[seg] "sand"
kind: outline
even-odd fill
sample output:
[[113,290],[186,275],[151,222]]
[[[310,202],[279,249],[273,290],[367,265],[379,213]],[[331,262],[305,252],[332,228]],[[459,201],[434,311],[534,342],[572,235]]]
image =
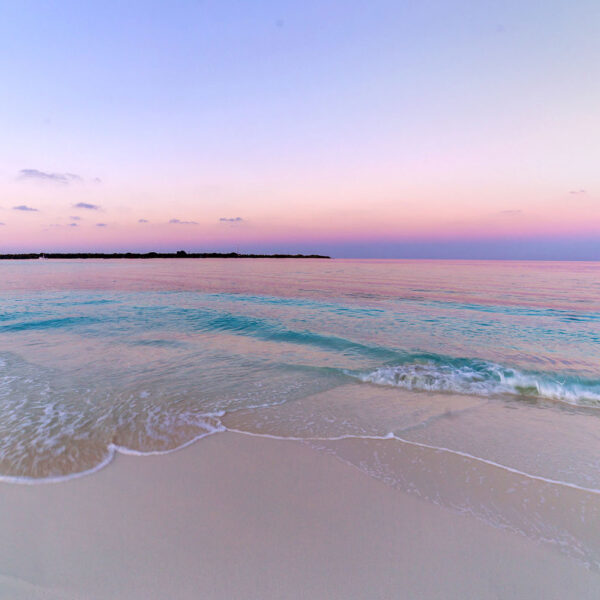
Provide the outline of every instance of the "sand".
[[32,486],[0,484],[0,599],[67,599],[257,599],[496,599],[515,598],[538,599],[600,598],[600,574],[542,544],[411,496],[367,475],[339,459],[298,442],[266,439],[228,432],[207,438],[181,451],[165,456],[136,457],[119,455],[111,465],[96,474],[65,483]]

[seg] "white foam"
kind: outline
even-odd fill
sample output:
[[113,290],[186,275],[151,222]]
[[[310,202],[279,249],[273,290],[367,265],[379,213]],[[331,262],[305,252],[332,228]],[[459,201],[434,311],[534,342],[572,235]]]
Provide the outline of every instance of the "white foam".
[[487,396],[503,394],[533,396],[545,399],[563,402],[573,405],[582,405],[600,407],[600,385],[567,380],[557,375],[528,373],[487,361],[474,361],[472,365],[468,364],[457,365],[428,362],[411,363],[395,366],[380,367],[369,373],[359,374],[347,373],[363,382],[417,391],[450,392],[470,395]]
[[[0,475],[0,483],[31,485],[61,483],[87,476],[95,473],[107,466],[113,461],[117,453],[125,455],[140,456],[166,455],[183,449],[206,437],[222,432],[227,430],[219,421],[216,426],[212,426],[207,423],[203,423],[207,430],[178,446],[167,450],[159,450],[141,451],[129,448],[112,443],[107,446],[107,453],[104,459],[92,468],[77,472],[59,476],[43,477],[16,476]],[[219,417],[223,416],[224,412],[201,415],[205,418],[213,418],[217,420]]]
[[140,456],[157,456],[170,454],[176,452],[185,448],[204,438],[214,434],[226,431],[225,427],[221,425],[214,427],[209,427],[207,431],[197,436],[174,448],[166,450],[159,450],[141,451],[128,448],[124,446],[112,445],[115,450],[121,454],[125,455]]
[[39,478],[24,476],[16,476],[0,475],[0,483],[18,484],[25,485],[32,485],[58,483],[66,482],[93,474],[110,464],[114,458],[116,451],[116,447],[112,444],[107,447],[107,454],[105,458],[92,468],[82,471],[65,475]]
[[[207,426],[207,431],[174,448],[166,450],[159,450],[141,451],[114,444],[108,445],[106,457],[97,465],[87,470],[61,476],[38,478],[33,477],[0,475],[0,483],[32,485],[64,482],[93,474],[111,463],[116,453],[134,456],[157,456],[170,454],[183,449],[206,437],[219,433],[226,432],[236,433],[249,436],[276,440],[308,442],[332,442],[350,439],[385,441],[393,440],[408,445],[451,454],[479,462],[529,479],[593,494],[600,495],[600,489],[586,487],[573,483],[546,477],[530,473],[487,459],[458,450],[409,440],[402,438],[391,432],[385,435],[374,435],[344,434],[336,436],[323,436],[315,437],[289,436],[252,432],[235,428],[226,427],[219,422],[215,427]],[[222,412],[203,416],[215,418],[226,414]]]
[[282,436],[252,432],[231,428],[226,428],[227,431],[257,437],[281,440],[298,441],[317,441],[324,442],[339,441],[347,439],[359,439],[383,441],[392,439],[405,444],[451,454],[459,456],[483,463],[496,468],[534,480],[540,481],[548,484],[561,486],[593,494],[600,495],[600,489],[584,487],[577,484],[572,483],[545,477],[525,472],[518,469],[464,452],[440,446],[436,446],[409,440],[400,437],[391,432],[384,436],[347,434],[338,436],[324,437],[308,437]]
[[471,459],[530,479],[535,480],[554,485],[558,485],[593,494],[600,495],[600,489],[584,487],[577,484],[572,483],[545,477],[525,472],[518,469],[464,452],[444,447],[431,445],[419,442],[407,440],[392,434],[393,438],[399,442],[415,446],[452,454]]

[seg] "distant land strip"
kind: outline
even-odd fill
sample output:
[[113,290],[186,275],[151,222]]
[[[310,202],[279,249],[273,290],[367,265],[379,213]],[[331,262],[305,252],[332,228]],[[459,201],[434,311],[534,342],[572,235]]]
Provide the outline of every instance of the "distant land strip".
[[139,253],[36,253],[10,254],[0,254],[0,260],[56,259],[147,259],[166,258],[170,259],[175,258],[179,259],[194,258],[289,258],[331,259],[331,256],[312,254],[308,255],[298,254],[240,254],[235,252],[227,253],[189,253],[182,250],[174,253],[161,253],[157,252]]

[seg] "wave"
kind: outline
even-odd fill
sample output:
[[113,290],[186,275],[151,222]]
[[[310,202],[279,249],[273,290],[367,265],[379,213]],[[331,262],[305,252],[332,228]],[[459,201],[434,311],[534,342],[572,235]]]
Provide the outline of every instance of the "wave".
[[455,359],[432,355],[418,355],[412,360],[401,364],[381,367],[367,373],[357,373],[346,371],[346,373],[364,382],[380,385],[397,387],[413,391],[443,392],[482,396],[510,395],[543,399],[562,402],[577,406],[600,407],[600,380],[586,379],[580,377],[522,370],[479,359]]
[[205,431],[174,447],[160,450],[140,450],[114,443],[108,444],[104,454],[97,463],[88,468],[81,470],[63,474],[43,476],[13,475],[0,474],[0,483],[27,485],[32,485],[60,483],[87,476],[95,473],[107,466],[113,461],[116,454],[139,456],[157,456],[170,454],[186,448],[204,438],[227,430],[218,420],[225,413],[221,412],[212,414],[203,415],[207,419],[203,424]]
[[[546,477],[528,472],[459,450],[446,447],[428,444],[403,438],[392,432],[382,435],[355,434],[351,433],[339,435],[323,436],[298,436],[263,433],[225,426],[218,420],[216,425],[207,428],[205,432],[175,447],[165,450],[155,450],[141,451],[112,443],[107,446],[105,456],[99,460],[97,464],[87,469],[66,474],[42,477],[0,475],[0,482],[25,485],[34,485],[66,482],[93,474],[107,466],[113,461],[116,454],[128,455],[141,457],[146,456],[160,456],[174,453],[186,448],[202,439],[218,433],[226,432],[261,438],[285,441],[308,442],[334,442],[348,440],[394,441],[406,445],[423,448],[454,455],[488,465],[530,479],[549,484],[573,489],[600,496],[600,489],[583,486],[571,482]],[[222,417],[226,413],[218,413],[218,417]],[[208,416],[216,417],[216,414]]]
[[98,323],[100,321],[98,318],[87,316],[77,316],[75,317],[60,317],[27,321],[21,321],[0,326],[0,332],[3,333],[28,331],[49,330],[78,327],[85,325]]
[[297,330],[288,328],[278,322],[256,317],[237,315],[225,312],[215,313],[202,310],[190,310],[186,309],[180,313],[185,316],[188,326],[196,331],[210,332],[223,332],[232,333],[269,341],[280,342],[312,347],[330,351],[384,360],[391,360],[403,356],[404,353],[381,346],[370,345],[361,342],[335,335],[324,334],[308,330]]

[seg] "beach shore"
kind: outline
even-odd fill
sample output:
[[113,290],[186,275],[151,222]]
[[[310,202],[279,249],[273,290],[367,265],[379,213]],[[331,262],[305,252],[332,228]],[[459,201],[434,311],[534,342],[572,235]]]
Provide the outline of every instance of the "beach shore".
[[305,443],[269,439],[228,432],[211,436],[183,450],[168,455],[140,457],[118,455],[112,464],[95,474],[60,484],[26,485],[0,484],[0,598],[13,600],[138,599],[401,599],[527,598],[532,599],[599,598],[600,575],[554,549],[404,493]]

